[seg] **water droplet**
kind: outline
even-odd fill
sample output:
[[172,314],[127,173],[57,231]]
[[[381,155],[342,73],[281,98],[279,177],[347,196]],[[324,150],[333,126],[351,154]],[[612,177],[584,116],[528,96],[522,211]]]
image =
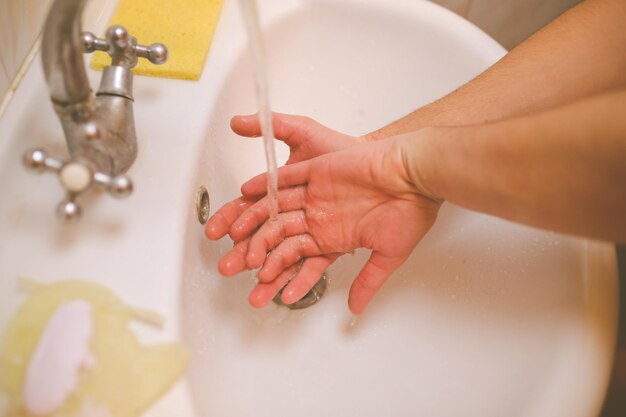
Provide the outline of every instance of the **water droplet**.
[[270,303],[266,306],[259,309],[249,306],[248,307],[252,320],[258,324],[264,326],[276,326],[281,324],[289,318],[292,310],[288,308],[280,306],[274,303]]

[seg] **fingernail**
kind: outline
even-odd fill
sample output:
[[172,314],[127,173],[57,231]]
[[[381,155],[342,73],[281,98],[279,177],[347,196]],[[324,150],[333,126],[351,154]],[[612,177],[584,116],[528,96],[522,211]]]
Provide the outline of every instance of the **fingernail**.
[[256,288],[249,294],[248,299],[248,301],[251,306],[255,308],[260,308],[264,307],[267,304],[268,300],[263,299],[263,294],[257,293]]
[[208,239],[212,240],[216,240],[217,239],[217,235],[214,227],[210,226],[207,226],[205,229],[205,235]]
[[210,219],[208,223],[207,221],[207,224],[205,228],[207,235],[210,234],[214,234],[216,233],[216,229],[215,225],[211,224],[210,223]]
[[294,303],[299,300],[294,295],[295,291],[293,290],[287,290],[282,293],[282,301],[286,304],[290,304]]
[[231,276],[236,274],[240,272],[245,269],[245,264],[238,258],[230,259],[226,258],[222,258],[218,265],[218,269],[221,274],[225,276]]

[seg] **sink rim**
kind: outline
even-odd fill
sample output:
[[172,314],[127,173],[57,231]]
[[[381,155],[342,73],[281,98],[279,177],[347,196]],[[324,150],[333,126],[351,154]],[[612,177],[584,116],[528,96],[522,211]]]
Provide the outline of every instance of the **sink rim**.
[[[206,121],[201,116],[170,108],[173,101],[192,101],[198,104],[194,113],[212,113],[219,105],[219,93],[227,73],[241,52],[244,40],[238,24],[239,16],[233,2],[226,2],[209,57],[200,83],[194,84],[177,81],[136,77],[136,105],[137,128],[141,149],[138,163],[131,170],[131,175],[144,184],[138,184],[138,193],[128,202],[121,203],[102,200],[86,221],[123,219],[116,224],[101,224],[94,231],[101,237],[105,237],[108,226],[121,228],[127,231],[153,231],[158,222],[148,222],[130,213],[138,207],[152,207],[162,201],[164,195],[172,205],[160,213],[152,215],[162,223],[159,238],[171,241],[168,252],[157,246],[159,267],[147,270],[155,280],[147,291],[144,285],[137,284],[135,278],[147,272],[142,268],[123,268],[120,276],[108,276],[104,273],[90,274],[93,268],[74,266],[69,268],[52,262],[36,274],[29,270],[26,275],[45,281],[75,277],[86,277],[110,287],[129,303],[163,312],[167,319],[166,329],[160,337],[166,340],[182,333],[178,327],[182,299],[179,295],[180,286],[171,276],[179,277],[185,251],[184,238],[203,234],[197,224],[189,225],[194,215],[191,209],[199,170],[188,168],[202,166],[196,158],[205,148]],[[50,136],[61,134],[53,112],[47,102],[39,58],[37,56],[0,120],[0,158],[4,159],[13,148],[30,147],[21,133]],[[341,0],[356,6],[371,5],[377,7],[410,7],[422,10],[445,10],[445,21],[456,22],[453,26],[463,28],[457,36],[479,31],[491,46],[483,51],[505,53],[502,47],[470,23],[435,4],[410,0],[397,0],[386,5],[382,1]],[[145,416],[193,415],[192,406],[187,399],[189,378],[185,378]],[[264,12],[267,25],[305,4],[303,0],[271,0],[264,3]],[[37,202],[43,205],[41,211],[28,211],[25,215],[37,214],[48,215],[53,219],[52,209],[56,200],[49,198],[59,190],[43,191],[44,185],[57,185],[46,181],[27,191],[43,196]],[[168,161],[170,166],[180,167],[175,176],[161,171],[151,163],[149,157]],[[55,225],[42,218],[33,218],[33,222],[46,226],[40,232],[42,241],[56,233]],[[177,140],[181,133],[167,128],[172,119],[186,122],[185,138]],[[13,289],[12,276],[8,276],[12,270],[0,265],[0,282]],[[24,114],[33,119],[36,128],[25,130],[16,125]],[[105,0],[93,0],[87,4],[102,9],[110,8],[113,3]],[[33,104],[43,99],[46,103],[43,115],[33,113]],[[113,259],[125,259],[126,253],[113,247],[108,263]],[[128,238],[138,247],[145,244],[145,235],[132,235]],[[18,196],[19,202],[23,204],[22,195],[11,189],[4,194],[13,203],[12,198]],[[89,71],[91,85],[96,85],[99,73]],[[101,249],[98,242],[84,242],[90,249]],[[68,233],[67,245],[82,232]],[[91,29],[94,21],[103,17],[99,14],[87,19]],[[30,186],[41,179],[23,180]],[[163,122],[154,127],[155,114]],[[3,168],[0,162],[0,171],[14,169],[13,165]],[[5,309],[0,309],[0,320],[4,319]],[[142,225],[134,228],[127,224],[132,222]],[[106,268],[106,263],[100,259],[97,264]],[[20,182],[24,177],[20,174],[16,177]],[[0,291],[10,297],[13,293]],[[120,243],[111,237],[112,244]],[[0,253],[4,247],[0,241]],[[13,157],[20,158],[18,152]]]

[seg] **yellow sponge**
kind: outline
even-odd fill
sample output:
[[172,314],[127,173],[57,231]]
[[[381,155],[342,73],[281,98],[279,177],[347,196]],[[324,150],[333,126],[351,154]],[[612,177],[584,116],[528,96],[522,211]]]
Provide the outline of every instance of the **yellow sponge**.
[[[130,34],[136,37],[139,44],[148,45],[157,42],[165,44],[169,52],[168,62],[156,66],[145,59],[140,59],[138,65],[132,70],[136,74],[193,80],[199,79],[209,50],[224,0],[120,0],[116,11],[110,23],[124,26]],[[105,52],[96,52],[91,63],[92,68],[101,69],[110,64],[110,57]]]

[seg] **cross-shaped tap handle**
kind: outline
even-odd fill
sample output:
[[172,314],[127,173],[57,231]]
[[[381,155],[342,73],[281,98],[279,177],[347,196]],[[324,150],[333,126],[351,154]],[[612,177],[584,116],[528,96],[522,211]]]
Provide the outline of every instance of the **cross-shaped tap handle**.
[[168,57],[168,51],[166,46],[160,43],[154,43],[148,46],[138,45],[136,38],[129,34],[123,26],[116,25],[109,28],[106,33],[105,39],[97,38],[93,33],[87,32],[81,32],[84,52],[89,53],[93,52],[97,50],[106,52],[112,57],[112,65],[116,65],[123,66],[127,68],[133,68],[137,63],[137,58],[145,58],[154,64],[160,65],[166,62]]
[[81,215],[81,207],[76,203],[76,198],[95,184],[106,190],[111,195],[119,198],[128,196],[133,188],[131,180],[125,175],[112,176],[99,172],[95,172],[90,165],[84,162],[75,160],[63,161],[50,156],[43,150],[38,148],[28,151],[24,154],[24,162],[27,167],[38,172],[50,172],[56,174],[67,193],[66,199],[57,206],[57,213],[62,221],[74,221],[79,219]]

